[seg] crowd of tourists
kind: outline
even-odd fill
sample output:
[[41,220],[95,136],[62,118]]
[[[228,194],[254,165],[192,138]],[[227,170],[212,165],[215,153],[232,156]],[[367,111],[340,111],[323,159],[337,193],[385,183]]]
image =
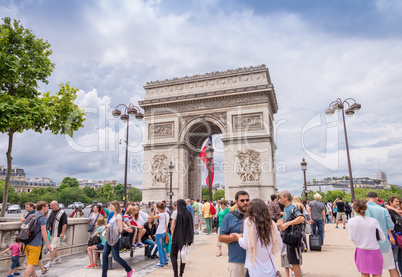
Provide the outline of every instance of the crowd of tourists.
[[[267,203],[260,199],[251,199],[247,191],[238,191],[233,202],[222,199],[211,203],[207,200],[181,199],[168,205],[165,201],[148,203],[146,211],[134,203],[130,203],[125,207],[117,201],[101,205],[95,201],[89,214],[85,215],[81,209],[76,209],[70,217],[75,218],[87,218],[88,222],[87,230],[89,235],[87,252],[89,263],[85,268],[102,267],[102,276],[107,276],[108,268],[108,257],[111,251],[114,260],[124,268],[128,277],[132,276],[134,270],[120,255],[121,251],[149,246],[146,258],[159,260],[155,267],[162,268],[168,266],[171,262],[174,276],[183,276],[188,256],[188,249],[194,241],[194,236],[204,232],[209,236],[214,228],[217,234],[217,257],[222,257],[222,243],[228,244],[228,271],[230,277],[261,276],[281,276],[275,264],[274,255],[281,255],[281,267],[285,269],[286,276],[302,276],[302,253],[308,250],[320,250],[324,244],[326,224],[334,223],[337,229],[341,221],[344,229],[348,226],[350,239],[356,245],[355,264],[362,276],[381,276],[383,270],[388,270],[391,277],[399,276],[402,268],[402,201],[395,196],[391,196],[386,203],[381,203],[374,192],[368,193],[366,201],[354,200],[353,203],[343,202],[341,197],[323,204],[320,193],[314,194],[314,201],[302,201],[296,196],[292,197],[289,191],[283,191],[277,195],[271,195],[271,201]],[[1,253],[11,252],[12,263],[7,276],[18,276],[19,259],[22,248],[27,255],[24,276],[36,276],[35,266],[38,265],[43,275],[61,260],[56,251],[64,240],[67,227],[67,215],[55,200],[49,204],[40,200],[36,205],[30,202],[25,204],[26,214],[21,215],[21,232],[15,243]],[[50,252],[50,260],[44,266],[42,262],[42,253]]]

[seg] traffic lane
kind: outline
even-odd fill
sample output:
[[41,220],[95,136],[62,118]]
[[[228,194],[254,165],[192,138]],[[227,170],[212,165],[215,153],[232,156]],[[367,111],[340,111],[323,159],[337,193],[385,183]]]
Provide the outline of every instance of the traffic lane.
[[[10,213],[6,212],[5,217],[10,218],[20,218],[22,212],[23,214],[27,214],[27,213],[25,209],[22,209],[20,213]],[[69,209],[65,208],[66,209],[62,209],[66,212],[67,216],[70,216],[74,210],[73,209]],[[85,217],[89,217],[88,216],[90,209],[88,208],[83,209],[83,210]],[[51,211],[50,207],[49,210],[50,211]]]

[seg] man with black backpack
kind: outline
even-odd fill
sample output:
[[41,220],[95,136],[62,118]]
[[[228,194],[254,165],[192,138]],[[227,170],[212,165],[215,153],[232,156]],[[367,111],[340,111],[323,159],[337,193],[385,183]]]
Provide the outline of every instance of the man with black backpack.
[[[284,232],[283,237],[283,242],[285,243],[286,230],[292,226],[302,224],[305,220],[303,214],[291,203],[292,199],[291,195],[289,191],[282,191],[279,195],[279,202],[285,206],[283,218],[277,221],[277,227]],[[302,261],[302,252],[300,246],[292,246],[287,243],[287,257],[289,262],[292,266],[292,270],[294,271],[295,277],[301,277],[302,275],[300,265]],[[295,238],[301,243],[301,239],[302,233],[300,232],[299,237]]]
[[49,229],[51,236],[51,244],[53,248],[50,255],[50,260],[45,266],[45,268],[49,268],[61,260],[57,253],[57,249],[65,238],[65,233],[67,226],[67,216],[65,212],[59,206],[58,201],[52,201],[50,205],[52,209],[52,211],[49,216],[47,226]]
[[[47,220],[44,214],[48,212],[49,207],[47,201],[39,201],[37,204],[37,212],[26,219],[25,224],[21,227],[21,231],[20,238],[26,237],[25,250],[27,262],[27,266],[24,275],[24,277],[36,276],[35,267],[38,263],[41,251],[43,240],[44,240],[48,249],[52,250],[47,234],[46,227]],[[30,232],[30,225],[34,226],[32,225],[35,224],[35,232]],[[26,236],[22,233],[28,234]],[[29,232],[24,232],[27,230]],[[26,229],[23,228],[26,227]]]
[[229,277],[246,277],[247,270],[244,266],[245,261],[246,257],[246,250],[240,247],[237,236],[232,236],[233,233],[241,234],[243,233],[242,228],[243,221],[242,220],[244,216],[247,211],[250,199],[249,194],[245,191],[238,191],[235,196],[235,201],[237,209],[225,215],[221,224],[219,235],[219,241],[228,244],[228,254],[229,258],[228,265]]

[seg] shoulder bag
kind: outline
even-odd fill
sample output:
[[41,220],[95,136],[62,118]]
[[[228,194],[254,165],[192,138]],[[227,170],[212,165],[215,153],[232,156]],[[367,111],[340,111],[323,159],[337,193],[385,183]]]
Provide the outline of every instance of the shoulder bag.
[[95,229],[95,224],[97,221],[99,217],[100,213],[99,212],[95,220],[95,223],[89,223],[88,228],[87,226],[87,231],[90,233],[94,231]]
[[[284,243],[290,246],[290,247],[297,248],[301,247],[302,243],[302,224],[298,224],[296,225],[292,225],[287,228],[283,233],[283,237],[282,238]],[[289,222],[295,219],[296,219],[295,210],[294,208],[287,222]]]

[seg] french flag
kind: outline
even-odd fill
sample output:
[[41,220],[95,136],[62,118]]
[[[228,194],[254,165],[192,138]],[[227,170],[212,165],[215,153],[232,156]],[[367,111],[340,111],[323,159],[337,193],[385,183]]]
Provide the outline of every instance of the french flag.
[[[208,174],[209,172],[207,155],[206,154],[206,149],[210,143],[212,148],[212,135],[210,135],[207,143],[206,146],[204,146],[199,156],[199,157],[203,162],[206,165],[207,169]],[[214,165],[212,162],[211,171],[211,177],[212,183],[213,185],[214,175]],[[207,186],[209,187],[209,176],[207,176],[206,181]]]

